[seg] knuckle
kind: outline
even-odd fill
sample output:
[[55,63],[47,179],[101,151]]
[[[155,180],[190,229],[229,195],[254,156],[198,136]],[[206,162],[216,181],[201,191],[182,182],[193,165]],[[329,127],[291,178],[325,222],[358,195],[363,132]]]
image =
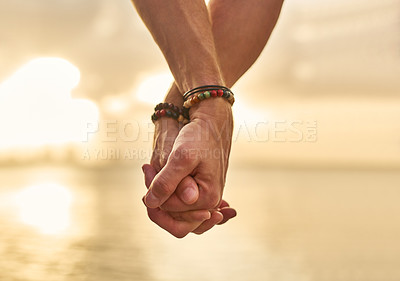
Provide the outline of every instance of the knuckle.
[[207,197],[207,202],[205,203],[206,205],[205,207],[208,209],[214,209],[218,207],[220,201],[220,197],[218,193],[216,192],[211,192]]
[[158,222],[157,221],[153,216],[149,215],[150,220],[154,223],[158,225]]
[[164,196],[169,194],[173,192],[173,188],[166,178],[160,174],[155,181],[154,184],[152,191],[157,196]]
[[159,208],[164,211],[169,212],[175,211],[171,208],[169,201],[168,199],[167,201],[162,204]]
[[180,163],[182,165],[186,165],[190,163],[196,158],[194,154],[194,149],[184,144],[182,144],[174,151],[173,156],[173,160]]
[[171,151],[167,149],[155,148],[153,151],[151,158],[151,162],[150,160],[151,165],[159,167],[157,171],[161,170],[161,167],[164,167],[167,162],[170,152]]
[[174,236],[179,239],[184,238],[189,232],[185,230],[178,227],[175,227],[171,229],[168,229],[168,227],[164,226],[157,220],[156,216],[151,215],[153,214],[148,213],[148,216],[151,221],[160,227],[164,229],[168,232]]
[[151,221],[156,224],[159,225],[159,224],[155,216],[153,216],[148,210],[148,216]]
[[192,159],[191,155],[190,150],[186,150],[188,151],[184,151],[181,155],[181,157],[180,161],[181,161],[183,165],[185,165],[191,162],[192,160]]
[[167,200],[167,201],[163,203],[160,207],[161,210],[168,212],[177,212],[181,211],[181,208],[177,207],[174,203],[171,203],[171,202]]
[[173,234],[172,235],[179,239],[181,239],[185,237],[188,233],[188,232],[182,229],[175,229],[169,233]]
[[184,217],[182,213],[178,213],[170,212],[170,215],[177,221],[185,221]]

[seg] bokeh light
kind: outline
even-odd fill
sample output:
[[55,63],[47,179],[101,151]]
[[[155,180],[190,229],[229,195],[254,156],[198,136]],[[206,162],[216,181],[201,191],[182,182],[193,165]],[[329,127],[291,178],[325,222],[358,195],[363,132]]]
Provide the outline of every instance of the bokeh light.
[[169,88],[174,80],[171,74],[167,73],[156,73],[158,74],[153,74],[145,77],[139,85],[136,92],[136,95],[139,101],[151,104],[156,104],[160,102],[166,94]]
[[0,141],[0,148],[21,147],[33,147],[51,144],[61,144],[76,141],[83,141],[86,137],[87,124],[98,122],[99,113],[96,104],[86,99],[72,99],[71,92],[79,83],[80,75],[79,69],[66,60],[59,58],[37,58],[24,65],[10,77],[0,85],[0,127],[2,131],[2,137]]
[[69,226],[70,220],[70,208],[72,201],[72,193],[66,188],[56,184],[38,184],[26,188],[20,191],[16,196],[16,202],[19,209],[20,218],[23,223],[33,226],[42,233],[47,234],[57,234],[65,230]]

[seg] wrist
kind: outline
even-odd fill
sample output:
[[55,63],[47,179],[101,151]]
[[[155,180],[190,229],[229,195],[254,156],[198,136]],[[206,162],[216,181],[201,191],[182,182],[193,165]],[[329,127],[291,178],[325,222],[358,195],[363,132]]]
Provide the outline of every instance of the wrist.
[[[225,85],[225,83],[222,77],[220,70],[217,68],[208,71],[208,73],[212,73],[212,75],[201,76],[197,76],[193,77],[189,80],[185,80],[182,86],[184,90],[183,92],[185,92],[198,87],[206,85]],[[203,70],[205,67],[207,66],[203,66]]]
[[229,122],[233,122],[232,107],[230,103],[226,100],[222,98],[211,98],[203,101],[191,107],[189,112],[190,116],[190,120],[194,121],[197,119],[207,121],[224,122],[228,121]]
[[166,131],[172,129],[179,128],[179,123],[175,120],[171,118],[161,118],[155,122],[154,121],[155,131]]

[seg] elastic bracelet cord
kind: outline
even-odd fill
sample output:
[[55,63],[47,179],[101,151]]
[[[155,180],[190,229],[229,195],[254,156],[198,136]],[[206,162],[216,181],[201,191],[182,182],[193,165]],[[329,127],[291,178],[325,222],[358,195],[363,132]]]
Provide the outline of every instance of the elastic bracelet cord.
[[154,122],[162,117],[169,117],[174,119],[181,123],[187,124],[186,123],[188,122],[187,118],[185,118],[183,113],[183,109],[178,107],[171,103],[160,103],[155,107],[155,111],[151,117],[152,122],[154,123]]
[[220,97],[225,98],[232,106],[235,101],[234,95],[229,88],[221,86],[216,86],[212,85],[210,86],[204,86],[193,89],[189,91],[185,94],[183,108],[182,112],[185,118],[189,119],[189,109],[194,105],[204,100],[209,98]]

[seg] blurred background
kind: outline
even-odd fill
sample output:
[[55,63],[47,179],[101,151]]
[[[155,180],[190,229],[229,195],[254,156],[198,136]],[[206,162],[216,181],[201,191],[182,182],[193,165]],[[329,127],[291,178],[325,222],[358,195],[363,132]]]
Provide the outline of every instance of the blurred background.
[[0,281],[91,280],[289,280],[304,281],[343,280],[399,280],[400,241],[400,78],[400,2],[396,0],[285,1],[280,19],[267,47],[255,65],[233,88],[237,100],[234,106],[235,126],[225,197],[238,211],[238,218],[201,236],[190,235],[182,240],[175,239],[150,221],[141,200],[145,190],[140,166],[150,160],[153,128],[150,118],[154,105],[161,101],[172,80],[163,57],[129,1],[1,0],[0,5]]

